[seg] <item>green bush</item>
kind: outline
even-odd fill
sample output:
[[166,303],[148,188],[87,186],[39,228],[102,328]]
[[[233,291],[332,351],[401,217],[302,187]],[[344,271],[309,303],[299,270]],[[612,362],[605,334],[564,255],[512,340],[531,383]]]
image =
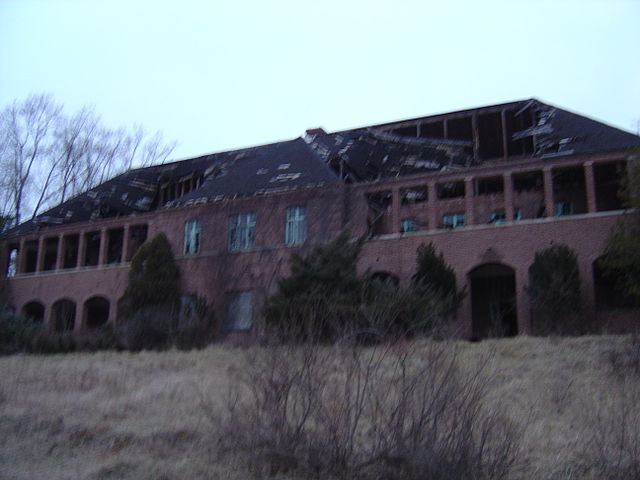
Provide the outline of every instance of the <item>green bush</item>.
[[533,334],[556,334],[579,333],[585,326],[577,324],[577,315],[581,309],[580,284],[580,277],[576,254],[569,246],[559,244],[536,253],[534,262],[529,270],[529,283],[526,290],[530,297],[533,316],[532,323]]
[[127,288],[118,305],[119,317],[118,321],[117,342],[120,347],[132,350],[167,348],[170,344],[180,297],[179,270],[175,262],[170,243],[162,232],[141,246],[132,259]]

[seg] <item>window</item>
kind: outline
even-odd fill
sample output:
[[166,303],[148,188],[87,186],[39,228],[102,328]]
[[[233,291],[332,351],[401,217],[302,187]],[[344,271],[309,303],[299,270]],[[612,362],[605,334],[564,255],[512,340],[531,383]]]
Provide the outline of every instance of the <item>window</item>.
[[489,223],[494,224],[500,224],[505,222],[506,218],[506,214],[504,210],[495,210],[491,212],[490,220]]
[[443,224],[444,228],[456,228],[461,227],[465,225],[465,213],[455,213],[443,215]]
[[286,220],[285,241],[286,245],[295,245],[304,243],[306,239],[305,207],[288,207],[286,213]]
[[184,245],[184,254],[195,254],[199,252],[200,243],[201,227],[201,221],[194,219],[185,222]]
[[256,213],[244,213],[231,216],[229,219],[229,250],[238,250],[247,249],[253,247],[255,239],[255,235]]
[[417,229],[417,224],[415,218],[406,218],[401,220],[401,233],[415,232]]
[[569,201],[564,201],[566,202],[557,202],[555,205],[555,216],[557,217],[561,216],[572,215],[573,213],[573,202]]
[[223,323],[222,328],[225,331],[238,331],[249,330],[252,325],[253,304],[252,301],[252,291],[241,291],[228,294],[228,308],[227,315]]

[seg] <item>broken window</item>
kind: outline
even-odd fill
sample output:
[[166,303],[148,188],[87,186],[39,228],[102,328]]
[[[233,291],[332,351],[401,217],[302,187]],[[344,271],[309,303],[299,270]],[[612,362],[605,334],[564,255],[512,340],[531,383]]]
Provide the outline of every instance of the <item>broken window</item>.
[[503,176],[496,176],[494,177],[482,178],[477,180],[476,185],[476,195],[485,195],[498,194],[503,192]]
[[31,273],[36,272],[37,267],[38,247],[38,241],[36,240],[25,241],[25,260],[24,269],[25,273]]
[[417,223],[415,218],[404,218],[401,222],[401,233],[406,233],[413,232],[417,231]]
[[536,191],[542,191],[543,187],[543,175],[541,171],[534,171],[532,172],[519,173],[513,175],[513,185],[514,191],[518,192],[529,191],[531,190]]
[[622,180],[625,174],[625,164],[621,162],[594,165],[593,169],[594,173],[594,180],[596,192],[596,207],[597,211],[609,211],[622,209],[623,205],[619,194],[622,186]]
[[110,305],[107,298],[96,296],[87,300],[84,305],[84,325],[89,329],[99,328],[107,323],[109,318]]
[[465,185],[463,181],[459,181],[455,182],[452,182],[437,184],[437,193],[438,199],[448,199],[461,197],[465,197]]
[[201,227],[201,221],[196,219],[185,221],[184,241],[184,254],[197,254],[200,249]]
[[456,213],[448,214],[443,215],[443,227],[449,229],[463,227],[465,224],[465,213],[460,212]]
[[491,213],[489,223],[492,224],[500,224],[505,222],[506,220],[506,214],[505,210],[501,209],[497,210],[493,210]]
[[451,139],[464,140],[473,141],[473,134],[472,121],[471,117],[461,117],[457,118],[447,119],[448,138]]
[[[556,203],[555,216],[586,213],[587,207],[584,168],[581,166],[573,167],[553,169],[553,183],[554,199]],[[563,204],[563,211],[567,213],[559,213],[558,204]]]
[[233,215],[229,217],[229,250],[240,250],[254,247],[255,237],[256,213],[243,213],[241,214]]
[[59,242],[57,236],[52,238],[46,238],[44,242],[44,256],[42,270],[47,271],[56,270],[56,264],[57,260],[58,246]]
[[222,331],[245,331],[250,329],[252,325],[253,315],[253,300],[252,291],[240,291],[238,292],[232,292],[228,294],[228,307],[226,316],[222,326]]
[[574,212],[573,207],[573,202],[569,201],[564,201],[562,202],[556,202],[554,206],[554,215],[557,217],[564,216],[573,215]]
[[122,260],[123,249],[124,229],[122,228],[118,228],[116,229],[108,230],[107,235],[107,264],[119,264]]
[[129,243],[128,252],[125,259],[126,261],[130,261],[135,254],[139,248],[147,239],[148,229],[147,225],[136,225],[129,228]]
[[504,155],[501,112],[495,112],[478,115],[479,156],[486,159],[501,157]]
[[413,125],[409,126],[396,128],[392,130],[392,133],[401,136],[417,137],[418,135],[417,127],[416,125]]
[[529,155],[533,153],[533,136],[527,136],[514,140],[513,136],[516,132],[520,132],[529,128],[533,125],[533,117],[531,109],[527,109],[519,112],[512,110],[505,110],[505,123],[504,127],[507,138],[507,147],[509,156],[518,156]]
[[445,138],[444,131],[444,121],[435,121],[437,122],[424,123],[420,124],[420,137],[429,138],[436,138],[438,139]]
[[55,302],[52,306],[52,325],[55,332],[73,331],[75,325],[76,307],[75,303],[72,301],[67,299],[63,299]]
[[75,268],[77,265],[78,258],[79,238],[79,234],[74,234],[72,235],[65,235],[63,238],[63,268]]
[[89,232],[85,234],[85,256],[83,266],[97,266],[99,261],[100,248],[101,244],[101,231],[96,231],[94,232]]
[[297,207],[291,207],[287,208],[286,215],[285,242],[286,245],[295,245],[304,243],[306,239],[306,230],[305,207],[299,206]]
[[367,202],[369,209],[369,214],[367,220],[370,235],[378,235],[387,233],[387,229],[385,226],[384,217],[390,206],[392,201],[392,192],[387,190],[388,191],[372,192],[366,194]]
[[415,187],[403,189],[400,190],[401,204],[408,204],[424,202],[428,200],[428,194],[427,187],[426,186],[422,187]]

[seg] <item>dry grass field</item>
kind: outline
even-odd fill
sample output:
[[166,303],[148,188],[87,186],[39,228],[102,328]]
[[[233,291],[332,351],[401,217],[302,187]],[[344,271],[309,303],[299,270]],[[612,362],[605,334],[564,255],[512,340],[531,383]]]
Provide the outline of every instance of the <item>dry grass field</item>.
[[[246,453],[221,453],[218,414],[224,415],[230,391],[243,371],[251,366],[247,359],[257,347],[242,348],[216,344],[202,351],[125,353],[109,352],[40,356],[23,354],[0,358],[0,479],[94,480],[109,479],[241,479],[255,475],[247,470]],[[605,456],[615,463],[619,452],[608,448],[617,425],[625,426],[626,444],[639,440],[639,377],[632,348],[633,338],[626,336],[590,336],[574,338],[522,338],[493,340],[476,343],[452,342],[446,346],[456,351],[460,369],[474,371],[475,365],[486,362],[481,379],[488,384],[486,404],[510,418],[522,433],[519,460],[509,477],[533,479],[565,479],[597,476],[590,468]],[[424,340],[413,345],[418,352],[430,344]]]

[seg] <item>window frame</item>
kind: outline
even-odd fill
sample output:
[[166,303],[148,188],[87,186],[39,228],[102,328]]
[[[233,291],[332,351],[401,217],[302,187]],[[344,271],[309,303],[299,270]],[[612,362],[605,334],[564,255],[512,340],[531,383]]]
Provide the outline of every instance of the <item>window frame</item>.
[[255,247],[255,229],[257,221],[257,214],[254,212],[244,212],[229,216],[228,237],[228,249],[231,251],[237,251],[246,250]]
[[186,255],[194,255],[200,253],[201,243],[202,223],[200,219],[192,219],[185,221],[184,229],[183,252]]
[[[444,229],[451,229],[464,227],[466,224],[465,212],[456,212],[454,213],[450,213],[442,215],[442,221]],[[453,221],[449,222],[446,220],[450,219]]]
[[286,209],[285,228],[285,245],[290,246],[303,244],[306,240],[306,206],[302,205],[291,206]]

